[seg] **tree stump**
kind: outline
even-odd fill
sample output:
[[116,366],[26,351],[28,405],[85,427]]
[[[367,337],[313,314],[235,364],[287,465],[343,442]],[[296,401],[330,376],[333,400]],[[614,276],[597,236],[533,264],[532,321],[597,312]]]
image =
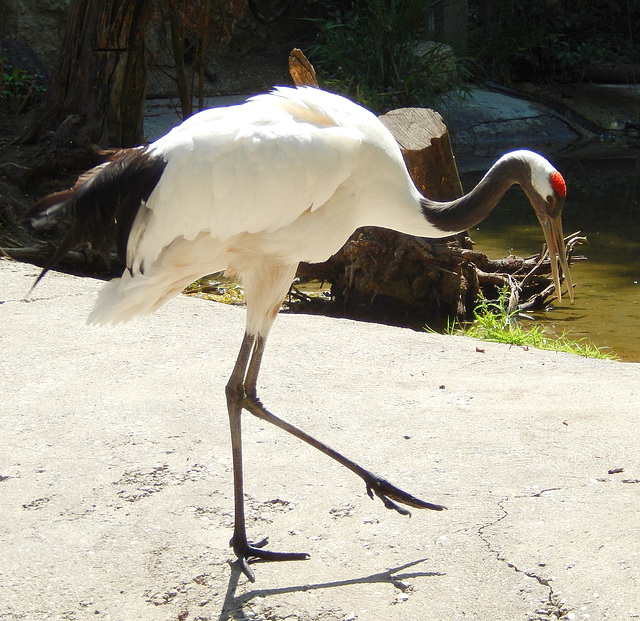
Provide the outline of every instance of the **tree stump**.
[[[404,108],[391,111],[379,117],[380,121],[387,127],[399,144],[409,172],[416,186],[424,196],[437,201],[449,201],[462,196],[463,190],[452,149],[448,130],[441,115],[432,109],[422,108]],[[446,239],[451,240],[455,239],[462,247],[472,249],[472,242],[466,232]]]
[[442,201],[451,200],[462,195],[463,191],[452,151],[448,130],[440,114],[433,110],[424,108],[405,108],[390,111],[378,118],[391,132],[399,144],[412,179],[422,194],[433,200]]

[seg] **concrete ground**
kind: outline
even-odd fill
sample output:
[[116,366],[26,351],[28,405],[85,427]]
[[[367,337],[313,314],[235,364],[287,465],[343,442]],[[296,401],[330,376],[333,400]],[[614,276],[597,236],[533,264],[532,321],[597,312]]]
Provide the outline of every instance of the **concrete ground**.
[[269,535],[273,549],[310,552],[309,561],[255,565],[257,583],[251,584],[237,570],[228,544],[232,522],[232,478],[224,390],[243,332],[245,310],[181,296],[152,315],[115,328],[86,327],[85,321],[101,282],[51,272],[25,302],[24,298],[39,269],[3,259],[0,263],[0,620],[229,620],[300,621],[463,620],[634,619],[640,617],[640,421],[640,365],[600,361],[326,317],[283,314],[276,323],[266,353],[259,386],[264,405],[420,497],[449,507],[442,513],[415,510],[407,519],[368,499],[362,481],[311,448],[247,415],[245,424],[246,492],[250,536]]

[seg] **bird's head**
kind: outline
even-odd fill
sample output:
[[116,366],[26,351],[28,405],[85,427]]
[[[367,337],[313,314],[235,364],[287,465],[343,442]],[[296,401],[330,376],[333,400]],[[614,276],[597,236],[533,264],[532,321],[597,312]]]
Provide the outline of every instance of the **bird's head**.
[[549,253],[552,275],[558,299],[561,300],[561,294],[558,262],[566,281],[570,299],[573,304],[574,298],[573,287],[566,255],[561,217],[567,191],[563,176],[553,167],[551,163],[539,154],[529,151],[521,151],[510,154],[526,163],[526,168],[530,173],[529,177],[522,180],[521,186],[528,197],[542,227]]

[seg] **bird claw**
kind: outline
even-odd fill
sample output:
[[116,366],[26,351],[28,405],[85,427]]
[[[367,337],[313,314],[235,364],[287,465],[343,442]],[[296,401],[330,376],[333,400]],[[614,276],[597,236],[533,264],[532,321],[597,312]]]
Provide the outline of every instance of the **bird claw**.
[[234,538],[231,539],[230,544],[232,546],[237,557],[237,561],[240,569],[250,582],[255,582],[255,575],[250,566],[251,563],[256,562],[307,560],[311,557],[308,553],[301,553],[275,552],[263,549],[268,543],[268,537],[266,537],[254,543],[245,542],[238,544],[235,543]]
[[392,509],[403,515],[411,516],[411,514],[409,510],[399,504],[400,503],[416,508],[427,509],[439,511],[446,509],[445,506],[440,505],[423,501],[399,488],[389,482],[385,479],[376,475],[371,475],[370,480],[365,480],[368,496],[372,499],[376,496],[381,500],[387,509]]
[[367,484],[367,493],[370,498],[374,500],[374,494],[380,498],[386,508],[389,509],[395,510],[402,515],[411,516],[411,512],[393,501],[377,489],[373,490],[371,486]]

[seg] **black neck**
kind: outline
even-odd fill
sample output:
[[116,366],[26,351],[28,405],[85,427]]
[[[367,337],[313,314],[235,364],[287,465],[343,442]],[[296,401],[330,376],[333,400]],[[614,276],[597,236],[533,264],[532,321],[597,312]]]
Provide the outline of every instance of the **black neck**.
[[515,158],[505,158],[498,161],[471,192],[459,198],[449,202],[435,202],[427,198],[421,199],[421,206],[424,217],[432,224],[440,230],[447,233],[457,233],[470,229],[486,218],[506,192],[513,184],[520,184],[527,194],[531,184],[529,167],[523,160]]

